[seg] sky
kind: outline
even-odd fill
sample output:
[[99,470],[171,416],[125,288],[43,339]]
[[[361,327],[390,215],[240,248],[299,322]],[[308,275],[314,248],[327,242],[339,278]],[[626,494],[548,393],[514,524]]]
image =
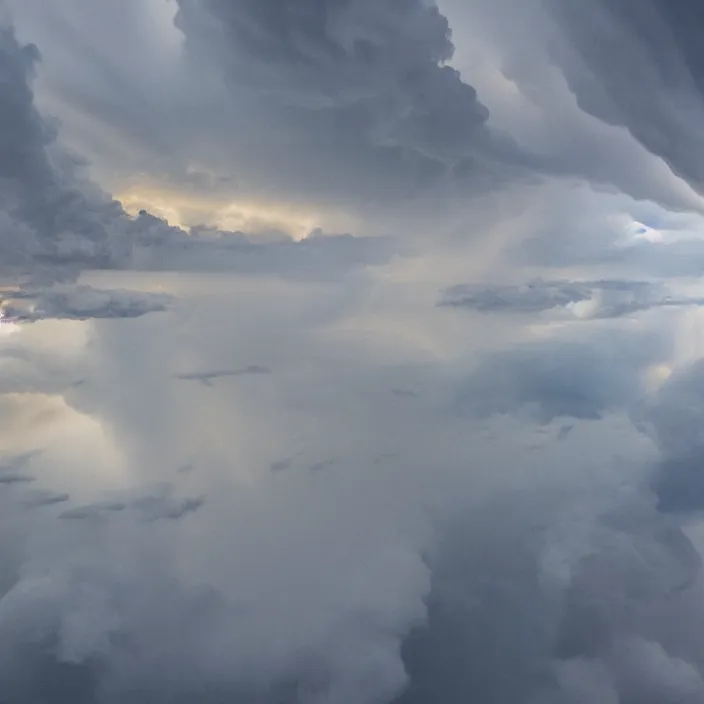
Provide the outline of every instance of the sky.
[[698,704],[704,700],[704,284],[704,49],[704,7],[692,0],[176,0],[0,0],[0,703],[19,704]]

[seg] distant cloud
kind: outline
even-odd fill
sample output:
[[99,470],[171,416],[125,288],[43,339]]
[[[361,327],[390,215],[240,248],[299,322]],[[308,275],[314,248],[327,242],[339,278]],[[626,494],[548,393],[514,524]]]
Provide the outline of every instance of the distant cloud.
[[50,507],[70,501],[70,495],[66,493],[54,492],[47,490],[36,490],[23,499],[21,503],[25,508],[34,509]]
[[35,292],[27,290],[22,292],[23,297],[34,301],[32,308],[24,313],[19,309],[10,313],[19,321],[32,322],[45,319],[80,320],[139,317],[151,313],[165,311],[173,301],[172,297],[166,294],[144,293],[125,290],[106,290],[93,288],[89,286],[57,286]]
[[306,238],[297,242],[287,237],[275,242],[260,242],[244,233],[204,229],[187,232],[143,211],[134,222],[136,246],[131,268],[144,271],[222,271],[245,274],[268,274],[301,279],[333,278],[369,266],[387,263],[393,256],[404,250],[398,242],[378,237],[355,237],[349,234],[328,235],[319,230],[314,231]]
[[167,499],[164,497],[146,497],[134,502],[134,507],[144,516],[145,520],[151,521],[164,520],[178,520],[191,513],[193,513],[201,508],[206,500],[202,497],[175,499]]
[[[560,308],[572,308],[579,318],[614,318],[660,307],[704,306],[704,298],[670,295],[662,285],[643,281],[613,280],[581,281],[550,281],[538,279],[522,285],[487,286],[467,284],[456,285],[447,290],[439,305],[450,307],[471,309],[484,313],[515,313],[522,314],[539,313]],[[591,303],[582,312],[578,312],[572,307],[581,303]]]
[[9,485],[31,483],[35,481],[35,478],[27,475],[14,473],[0,473],[0,485]]
[[259,366],[249,366],[242,369],[234,370],[217,370],[201,372],[191,372],[174,375],[176,379],[190,381],[196,381],[200,382],[206,386],[212,386],[212,381],[217,379],[244,376],[270,374],[271,372],[268,368]]
[[84,520],[99,517],[107,514],[123,512],[126,508],[126,504],[122,502],[103,502],[82,506],[78,506],[67,510],[59,514],[58,518],[65,520]]

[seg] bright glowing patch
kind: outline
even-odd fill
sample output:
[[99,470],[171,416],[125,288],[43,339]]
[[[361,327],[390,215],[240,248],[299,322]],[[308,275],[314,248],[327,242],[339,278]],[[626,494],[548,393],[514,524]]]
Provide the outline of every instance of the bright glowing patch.
[[7,316],[4,311],[0,310],[0,335],[5,335],[10,334],[19,330],[19,326],[16,319],[11,317]]
[[629,233],[635,240],[644,240],[650,242],[659,242],[663,241],[663,235],[661,231],[638,221],[632,221],[628,227]]
[[303,240],[313,231],[319,228],[329,231],[346,232],[355,230],[357,224],[353,218],[337,212],[325,212],[298,204],[269,202],[249,200],[233,200],[220,193],[211,197],[180,192],[155,186],[139,185],[128,190],[118,196],[125,210],[133,216],[143,209],[166,220],[172,225],[184,228],[205,224],[225,230],[240,231],[248,235],[263,236],[273,232],[280,232],[296,240]]
[[645,384],[648,391],[652,393],[658,390],[669,378],[673,372],[672,366],[665,364],[650,366],[646,371],[645,376]]

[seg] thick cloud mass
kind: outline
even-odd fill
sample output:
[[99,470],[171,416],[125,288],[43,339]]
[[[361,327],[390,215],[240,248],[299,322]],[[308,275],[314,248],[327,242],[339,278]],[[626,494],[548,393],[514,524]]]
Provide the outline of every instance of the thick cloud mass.
[[[588,4],[573,0],[565,2],[551,2],[551,6],[565,30],[561,53],[566,75],[582,108],[608,123],[625,127],[651,151],[665,159],[673,169],[701,190],[704,183],[704,173],[701,167],[704,143],[699,126],[704,116],[704,56],[700,39],[704,26],[704,8],[694,0],[671,2],[667,0],[601,0]],[[576,51],[577,61],[570,55]]]
[[129,253],[129,242],[124,229],[125,219],[120,205],[91,186],[80,182],[76,166],[64,155],[54,149],[55,130],[37,111],[31,84],[39,54],[33,45],[21,46],[10,27],[3,24],[0,28],[0,112],[2,116],[0,139],[0,177],[2,184],[0,199],[0,254],[4,270],[9,266],[24,268],[32,261],[72,264],[77,261],[102,266],[112,265]]
[[[179,0],[175,23],[184,34],[186,55],[205,71],[222,76],[237,107],[236,128],[244,133],[262,135],[261,153],[269,156],[255,161],[255,172],[274,162],[278,168],[266,170],[268,182],[284,185],[285,191],[348,203],[356,208],[373,207],[384,212],[391,205],[407,204],[410,197],[429,193],[442,197],[446,184],[462,184],[462,191],[473,194],[495,186],[509,174],[529,176],[524,167],[530,160],[509,136],[490,128],[489,113],[474,90],[449,63],[454,51],[447,19],[433,2],[384,0],[259,2],[241,1]],[[247,163],[252,156],[247,144],[238,149],[238,162]]]
[[444,63],[454,54],[447,21],[435,5],[416,0],[405,2],[357,0],[350,2],[337,0],[269,1],[238,0],[232,3],[215,0],[182,0],[176,22],[197,49],[213,51],[230,81],[258,92],[278,106],[308,111],[306,118],[315,121],[317,115],[348,128],[350,139],[367,140],[380,146],[411,148],[432,157],[456,162],[471,153],[482,137],[488,111],[478,100],[475,90],[461,80],[458,73]]
[[0,704],[701,704],[704,700],[704,480],[704,388],[701,269],[704,261],[701,157],[702,55],[696,40],[702,13],[690,3],[554,0],[204,0],[6,0],[18,17],[0,30]]

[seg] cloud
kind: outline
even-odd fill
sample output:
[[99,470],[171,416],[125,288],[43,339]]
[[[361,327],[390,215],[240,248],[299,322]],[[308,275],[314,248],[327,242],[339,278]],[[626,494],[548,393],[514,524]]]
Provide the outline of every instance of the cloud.
[[461,388],[456,403],[461,412],[480,417],[525,411],[531,412],[542,422],[548,423],[558,417],[571,417],[584,420],[595,420],[607,413],[629,408],[645,394],[643,374],[647,368],[667,358],[667,350],[655,336],[603,330],[590,336],[559,337],[521,345],[504,351],[494,352],[481,362]]
[[27,310],[7,308],[5,314],[19,322],[33,322],[50,319],[61,320],[85,320],[105,318],[133,318],[155,312],[164,312],[173,301],[172,297],[165,294],[138,292],[123,290],[102,290],[87,286],[56,286],[36,291],[25,289],[20,293],[20,297],[31,302],[31,307]]
[[[20,45],[11,27],[4,25],[1,38],[4,49],[0,57],[11,80],[4,82],[0,101],[5,105],[5,172],[3,176],[3,204],[0,221],[4,218],[2,259],[5,273],[31,274],[35,278],[75,277],[80,269],[128,267],[164,268],[185,266],[184,254],[190,268],[240,267],[247,271],[284,267],[282,259],[290,259],[289,250],[297,254],[298,266],[308,273],[320,267],[320,257],[328,257],[328,267],[346,268],[359,262],[382,261],[388,256],[384,243],[372,240],[358,241],[351,237],[325,238],[314,232],[309,241],[294,248],[292,243],[266,246],[250,242],[242,233],[196,233],[192,236],[145,213],[134,221],[127,216],[120,204],[102,193],[98,187],[83,177],[79,166],[56,141],[56,130],[40,113],[35,104],[32,83],[38,52],[32,45]],[[132,252],[135,240],[142,245],[137,256]]]
[[[41,43],[49,64],[42,75],[44,103],[62,117],[68,142],[85,145],[96,158],[96,171],[112,182],[114,191],[139,190],[140,183],[169,183],[183,193],[212,197],[215,192],[236,204],[253,200],[308,205],[318,212],[340,211],[366,217],[373,211],[387,214],[390,203],[410,208],[409,197],[426,192],[443,198],[445,185],[456,180],[481,191],[514,175],[529,158],[516,148],[509,136],[490,129],[487,110],[472,87],[447,63],[453,51],[447,19],[433,4],[422,2],[272,4],[265,7],[243,1],[232,5],[188,1],[177,5],[175,24],[167,12],[130,1],[107,29],[103,18],[115,11],[103,0],[87,13],[75,2],[57,12],[43,0],[29,0],[14,9],[26,34]],[[37,17],[38,11],[53,16],[53,33]],[[135,54],[127,60],[121,47],[129,40]],[[194,139],[189,125],[197,125],[199,137]],[[214,173],[215,181],[196,177]]]
[[[552,702],[629,701],[653,692],[653,701],[670,696],[682,696],[684,701],[696,701],[703,688],[691,651],[681,659],[671,649],[678,636],[668,636],[668,618],[690,633],[687,618],[700,618],[691,601],[701,590],[697,580],[700,558],[689,540],[665,519],[653,515],[645,500],[630,503],[631,515],[624,515],[623,494],[613,514],[601,497],[577,499],[576,486],[555,503],[535,486],[512,491],[485,510],[502,511],[504,518],[499,523],[480,510],[454,539],[446,542],[439,563],[433,565],[434,582],[429,601],[428,628],[418,630],[404,648],[412,685],[398,701],[411,704],[434,700],[460,701],[468,690],[487,700]],[[490,528],[492,535],[475,540],[474,531]]]
[[[447,290],[439,305],[476,310],[485,313],[517,313],[521,314],[540,313],[561,308],[570,309],[577,317],[590,318],[614,318],[660,307],[700,306],[704,304],[703,298],[670,295],[662,286],[643,281],[626,281],[612,280],[590,281],[546,281],[539,279],[522,285],[487,286],[467,284],[456,285]],[[578,304],[590,304],[580,308]]]
[[178,520],[189,514],[194,512],[201,508],[205,501],[203,497],[176,499],[160,496],[142,498],[134,502],[134,507],[140,511],[143,515],[145,520],[151,521],[164,520]]
[[[170,9],[152,0],[146,5],[129,0],[117,15],[107,0],[97,0],[89,13],[74,1],[57,10],[44,0],[28,0],[12,4],[25,35],[39,42],[47,59],[41,75],[40,95],[44,105],[62,117],[64,140],[92,154],[95,172],[119,192],[137,191],[146,183],[169,184],[178,193],[242,203],[252,199],[310,206],[325,220],[331,210],[355,215],[369,224],[399,208],[410,210],[410,223],[429,210],[442,215],[448,205],[514,180],[536,181],[544,174],[583,178],[681,209],[702,209],[701,199],[633,139],[582,112],[565,86],[556,78],[555,61],[545,50],[556,43],[545,15],[534,3],[503,2],[494,4],[442,2],[441,12],[432,4],[416,2],[400,7],[392,3],[325,4],[328,21],[315,22],[314,2],[292,13],[284,3],[271,12],[245,2],[228,5],[190,1]],[[501,90],[502,82],[521,98],[514,103]],[[460,37],[460,57],[445,58]],[[280,48],[265,57],[261,47],[275,44]],[[282,59],[287,53],[304,57],[297,62]],[[133,49],[128,59],[121,49],[128,41]],[[469,46],[472,53],[467,71],[464,61]],[[521,22],[505,22],[507,16],[521,17]]]
[[698,35],[704,23],[704,15],[696,2],[686,1],[676,5],[665,0],[651,0],[639,4],[625,0],[602,0],[587,7],[577,2],[552,3],[551,8],[563,31],[556,54],[582,109],[610,124],[623,126],[651,152],[661,157],[679,174],[700,190],[702,186],[701,155],[704,144],[696,126],[704,115],[702,58]]
[[66,520],[80,520],[91,519],[100,516],[105,513],[112,512],[120,512],[126,510],[126,504],[122,502],[98,502],[98,503],[75,507],[67,510],[59,514],[58,518]]
[[175,378],[188,381],[198,381],[207,386],[212,386],[213,380],[224,378],[253,375],[270,374],[271,372],[268,368],[252,365],[245,368],[237,370],[217,370],[201,372],[192,372],[179,374],[175,375]]
[[250,90],[280,110],[288,108],[293,119],[305,119],[329,130],[333,119],[345,127],[341,135],[349,145],[407,148],[430,158],[456,162],[472,154],[487,137],[484,127],[489,114],[472,87],[462,82],[457,72],[446,64],[453,54],[448,22],[435,5],[415,1],[407,3],[331,2],[278,3],[258,4],[246,0],[230,4],[181,1],[175,23],[186,34],[187,44],[200,54],[210,50],[236,88]]
[[[639,693],[638,678],[654,658],[663,665],[648,686],[665,694],[694,691],[701,617],[689,608],[700,598],[696,549],[653,505],[647,461],[657,454],[641,450],[642,436],[627,424],[617,428],[614,417],[632,405],[642,369],[668,355],[650,336],[634,334],[622,319],[596,322],[601,336],[574,325],[531,349],[503,356],[501,339],[489,340],[503,377],[519,385],[506,416],[487,420],[499,440],[485,437],[470,417],[447,412],[458,384],[482,358],[467,342],[472,324],[433,305],[436,286],[420,288],[426,319],[413,307],[417,336],[397,333],[406,310],[408,289],[387,273],[363,289],[346,278],[314,282],[189,275],[177,275],[178,310],[165,315],[93,322],[79,361],[88,382],[65,392],[75,412],[99,420],[107,435],[98,446],[103,455],[119,447],[119,472],[96,471],[93,457],[61,458],[67,435],[61,433],[31,465],[41,494],[0,495],[0,521],[17,520],[0,549],[18,556],[3,562],[7,586],[0,607],[0,666],[10,701],[66,698],[114,704],[127,695],[155,702],[198,696],[206,702],[259,696],[263,701],[461,701],[467,691],[517,704],[530,697],[562,702],[592,686],[594,677],[565,675],[584,661],[619,693]],[[544,429],[514,411],[524,402],[543,405],[538,423],[561,411],[578,416],[568,436],[528,452],[526,445]],[[254,383],[216,384],[207,392],[173,378],[184,370],[245,370],[254,364],[274,373]],[[563,403],[553,388],[572,385],[589,403]],[[15,345],[29,334],[41,341],[42,325],[24,326]],[[284,473],[269,470],[282,457],[295,458]],[[479,397],[488,398],[502,385],[488,380]],[[411,402],[392,393],[400,388],[417,391]],[[138,274],[151,287],[169,280]],[[185,459],[196,462],[193,472],[178,473]],[[59,329],[76,323],[45,321]]]
[[36,509],[53,506],[64,503],[70,500],[70,495],[66,493],[59,493],[46,490],[38,490],[29,495],[21,504],[28,509]]
[[702,475],[700,458],[704,442],[700,427],[701,416],[704,411],[704,367],[699,360],[676,371],[663,385],[655,399],[640,410],[637,417],[646,424],[645,429],[651,433],[661,453],[653,480],[653,486],[658,498],[660,508],[665,512],[684,513],[696,513],[704,509],[704,479]]
[[[9,105],[6,150],[18,149],[2,185],[0,273],[4,312],[38,324],[0,326],[0,677],[7,703],[88,704],[249,701],[313,704],[419,704],[476,700],[506,704],[701,702],[704,643],[699,415],[702,348],[692,307],[702,302],[697,280],[702,201],[642,137],[619,128],[582,109],[584,94],[573,81],[582,48],[540,3],[366,0],[306,2],[181,0],[168,12],[162,2],[17,1],[21,37],[47,39],[43,68],[8,29],[0,103]],[[185,229],[144,212],[131,218],[87,179],[88,172],[104,186],[127,177],[167,195],[182,188],[206,203],[251,202],[278,215],[240,232],[217,223]],[[68,119],[59,135],[37,110],[41,103]],[[88,169],[67,156],[67,145],[83,145],[96,166]],[[591,33],[598,6],[586,7],[580,30]],[[325,221],[339,210],[343,228]]]
[[2,190],[0,222],[3,231],[1,256],[4,270],[32,271],[31,266],[40,263],[55,265],[87,264],[109,266],[119,262],[129,251],[129,241],[124,230],[125,218],[119,205],[90,184],[82,182],[77,165],[56,147],[54,126],[40,115],[35,104],[32,82],[39,53],[34,45],[20,45],[11,26],[4,24],[0,28],[0,66],[5,77],[0,90],[0,104],[2,108],[2,138],[0,148]]
[[673,211],[653,201],[639,201],[623,193],[604,193],[586,185],[572,187],[566,184],[553,183],[545,188],[536,188],[531,193],[533,203],[523,211],[523,233],[506,250],[506,264],[518,268],[527,267],[547,279],[546,269],[560,272],[549,277],[568,276],[576,278],[620,278],[666,284],[671,289],[680,285],[679,279],[698,277],[702,269],[701,217],[697,213]]
[[0,476],[0,485],[8,485],[28,483],[35,481],[35,478],[27,475],[6,473],[2,473]]

